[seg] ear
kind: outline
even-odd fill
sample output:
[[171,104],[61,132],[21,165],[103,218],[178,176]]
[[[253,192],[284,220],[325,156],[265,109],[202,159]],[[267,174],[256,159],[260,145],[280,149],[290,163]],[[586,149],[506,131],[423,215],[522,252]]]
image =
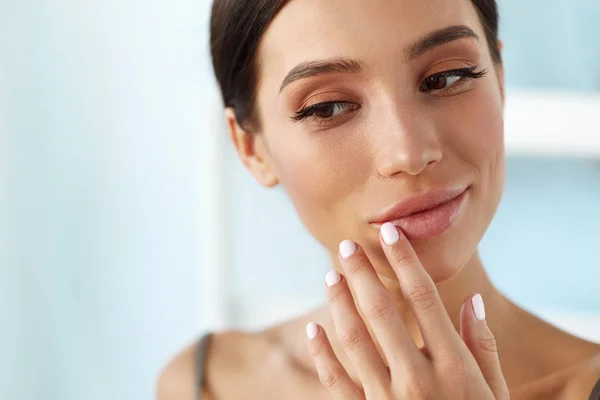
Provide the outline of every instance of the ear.
[[278,182],[278,178],[267,147],[265,141],[264,135],[260,133],[250,133],[244,130],[238,123],[232,108],[229,107],[225,109],[225,117],[229,133],[230,140],[233,144],[240,159],[246,167],[260,184],[266,187],[274,187]]
[[[505,88],[504,67],[504,63],[503,63],[496,67],[496,68],[499,86],[500,91],[502,98],[502,103],[504,109],[505,101]],[[501,54],[502,54],[503,47],[503,43],[500,39],[497,42],[498,49]]]

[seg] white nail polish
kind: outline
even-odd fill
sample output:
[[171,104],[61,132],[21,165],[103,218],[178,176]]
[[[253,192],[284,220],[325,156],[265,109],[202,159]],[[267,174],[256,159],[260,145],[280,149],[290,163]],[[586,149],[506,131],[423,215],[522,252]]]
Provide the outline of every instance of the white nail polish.
[[476,319],[481,321],[486,319],[485,318],[485,309],[481,294],[476,294],[472,299],[472,303]]
[[306,331],[308,338],[312,340],[313,339],[318,335],[318,326],[312,321],[308,323],[306,327]]
[[325,280],[328,287],[330,287],[340,282],[341,280],[341,276],[337,271],[333,270],[328,272],[325,276]]
[[384,241],[387,245],[391,245],[395,243],[399,240],[399,235],[397,229],[392,223],[388,222],[385,222],[381,227],[381,234],[384,240]]
[[344,259],[347,258],[356,252],[357,248],[355,243],[353,241],[349,240],[344,240],[340,243],[339,248],[340,254]]

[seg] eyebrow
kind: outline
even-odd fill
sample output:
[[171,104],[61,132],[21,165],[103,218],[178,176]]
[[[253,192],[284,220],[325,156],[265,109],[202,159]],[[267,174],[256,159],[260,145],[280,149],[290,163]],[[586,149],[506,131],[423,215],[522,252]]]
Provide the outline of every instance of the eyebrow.
[[[340,58],[338,59],[304,62],[297,65],[286,75],[280,87],[279,93],[281,93],[286,86],[298,80],[315,76],[332,73],[349,73],[354,74],[362,72],[364,68],[362,63],[356,60],[352,60]],[[432,32],[419,39],[404,51],[405,61],[409,62],[430,50],[434,48],[450,42],[465,38],[474,38],[479,41],[479,37],[472,29],[465,25],[453,25]]]
[[314,61],[304,62],[297,65],[287,74],[282,83],[279,92],[280,94],[285,87],[295,81],[309,77],[331,73],[359,73],[364,69],[362,63],[356,60],[340,59],[333,59],[335,60]]
[[405,57],[406,61],[411,61],[424,53],[434,48],[450,42],[465,38],[474,38],[479,42],[479,36],[469,27],[465,25],[456,25],[454,26],[450,26],[430,33],[418,40],[405,51]]

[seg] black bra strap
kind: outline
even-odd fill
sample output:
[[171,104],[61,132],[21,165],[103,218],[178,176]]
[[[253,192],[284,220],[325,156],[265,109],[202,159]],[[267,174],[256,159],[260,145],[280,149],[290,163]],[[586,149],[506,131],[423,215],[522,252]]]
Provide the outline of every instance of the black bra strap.
[[199,341],[197,348],[196,355],[196,389],[197,393],[196,400],[202,400],[202,392],[205,385],[205,370],[206,360],[208,349],[210,343],[211,335],[210,333],[202,336]]
[[590,394],[589,400],[600,400],[600,379],[599,379],[593,389],[591,395]]

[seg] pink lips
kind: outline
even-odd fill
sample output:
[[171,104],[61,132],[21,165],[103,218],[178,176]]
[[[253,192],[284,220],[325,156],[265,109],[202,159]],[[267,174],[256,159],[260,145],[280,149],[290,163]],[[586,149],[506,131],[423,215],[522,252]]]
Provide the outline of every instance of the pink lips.
[[428,193],[422,196],[410,198],[394,206],[377,217],[375,221],[370,224],[379,229],[383,223],[390,222],[401,228],[409,240],[423,240],[432,238],[446,231],[453,223],[459,215],[463,205],[469,194],[469,190],[464,188],[437,191]]

